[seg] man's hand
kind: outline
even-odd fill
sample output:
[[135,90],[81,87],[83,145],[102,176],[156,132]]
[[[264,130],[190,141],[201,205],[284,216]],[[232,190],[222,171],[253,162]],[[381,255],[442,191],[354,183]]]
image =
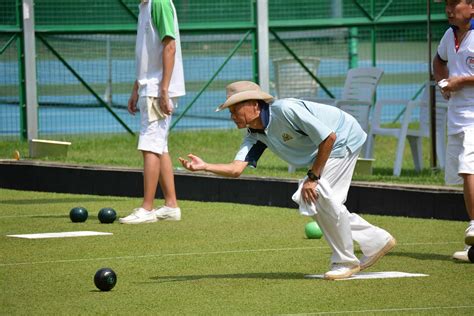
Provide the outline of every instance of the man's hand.
[[167,115],[171,115],[173,111],[173,107],[169,99],[168,92],[166,91],[162,91],[160,92],[159,105],[162,112],[163,113]]
[[132,115],[136,115],[134,114],[138,111],[137,107],[137,103],[139,98],[138,89],[138,81],[135,81],[132,90],[132,92],[128,101],[128,112]]
[[448,91],[444,91],[442,88],[441,90],[441,94],[445,100],[449,100],[451,95],[452,94]]
[[206,167],[207,163],[205,162],[200,158],[199,157],[192,154],[188,154],[188,158],[191,160],[187,160],[181,157],[178,158],[185,169],[192,171],[201,171],[206,169]]
[[306,179],[304,183],[301,191],[302,197],[305,203],[309,204],[313,203],[317,203],[316,202],[318,198],[318,194],[316,193],[317,181],[313,181],[309,179]]
[[447,100],[451,97],[451,93],[460,90],[463,86],[463,81],[462,77],[449,77],[451,78],[444,79],[439,82],[438,83],[439,88],[440,86],[442,96]]
[[456,91],[461,90],[464,84],[463,79],[464,81],[463,77],[457,76],[456,77],[452,77],[445,79],[446,84],[445,85],[442,89],[443,94]]
[[131,115],[135,115],[135,114],[138,110],[136,105],[137,105],[138,98],[138,94],[134,93],[132,93],[128,101],[128,111]]

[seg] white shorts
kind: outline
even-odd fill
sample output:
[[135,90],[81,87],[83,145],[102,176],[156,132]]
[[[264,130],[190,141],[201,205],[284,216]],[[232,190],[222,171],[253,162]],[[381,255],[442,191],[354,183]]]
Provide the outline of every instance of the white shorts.
[[[168,135],[172,116],[170,115],[163,119],[153,121],[149,123],[148,114],[147,97],[140,97],[137,105],[140,111],[141,123],[140,134],[138,144],[138,150],[152,152],[158,154],[168,153]],[[169,100],[175,108],[177,99],[174,98]]]
[[463,180],[460,174],[474,174],[474,129],[469,129],[457,134],[448,136],[448,141],[446,155],[445,180],[446,184],[454,185],[457,184],[463,184]]

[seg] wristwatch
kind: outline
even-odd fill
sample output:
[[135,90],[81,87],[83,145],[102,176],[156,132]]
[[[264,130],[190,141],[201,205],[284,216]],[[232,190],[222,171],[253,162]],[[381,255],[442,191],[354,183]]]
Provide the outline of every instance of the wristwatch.
[[309,171],[308,169],[307,175],[310,180],[314,181],[318,181],[320,178],[321,177],[316,175],[312,172],[311,168]]

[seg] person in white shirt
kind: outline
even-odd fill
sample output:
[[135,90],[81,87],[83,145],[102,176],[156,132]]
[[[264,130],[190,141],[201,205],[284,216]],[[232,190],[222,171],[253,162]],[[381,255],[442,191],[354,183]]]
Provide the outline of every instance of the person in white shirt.
[[[177,106],[178,97],[185,95],[185,89],[178,22],[175,8],[172,0],[142,0],[139,6],[139,13],[136,44],[136,78],[131,96],[128,102],[128,111],[133,115],[140,109],[141,125],[138,148],[142,152],[144,163],[144,197],[141,207],[135,209],[129,216],[118,219],[121,224],[134,224],[155,222],[159,220],[181,220],[181,211],[177,203],[172,165],[168,150],[168,136],[173,109]],[[159,182],[164,195],[165,205],[158,209],[153,208],[154,199]]]
[[446,0],[446,14],[451,26],[445,33],[441,40],[435,57],[433,61],[434,76],[445,98],[449,99],[448,108],[448,141],[446,157],[445,180],[446,184],[463,184],[465,205],[470,222],[465,232],[465,247],[463,251],[458,251],[453,254],[454,259],[465,261],[469,261],[467,253],[474,244],[474,33],[474,29],[472,17],[474,13],[474,0]]

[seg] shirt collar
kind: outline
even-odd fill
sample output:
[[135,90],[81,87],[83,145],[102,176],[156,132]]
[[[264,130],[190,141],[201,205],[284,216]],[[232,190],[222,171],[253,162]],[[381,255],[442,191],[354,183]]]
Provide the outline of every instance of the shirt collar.
[[[471,19],[470,24],[470,29],[468,30],[473,30],[474,28],[474,19]],[[453,30],[455,33],[458,29],[458,27],[454,25],[450,25],[450,26]]]
[[264,129],[266,129],[269,123],[270,116],[269,105],[270,104],[265,103],[261,103],[262,105],[260,109],[260,118],[262,122]]
[[256,129],[248,128],[248,130],[252,133],[256,133],[265,134],[265,130],[267,127],[269,123],[270,117],[269,104],[265,103],[262,102],[260,108],[260,117],[263,127],[263,129]]

